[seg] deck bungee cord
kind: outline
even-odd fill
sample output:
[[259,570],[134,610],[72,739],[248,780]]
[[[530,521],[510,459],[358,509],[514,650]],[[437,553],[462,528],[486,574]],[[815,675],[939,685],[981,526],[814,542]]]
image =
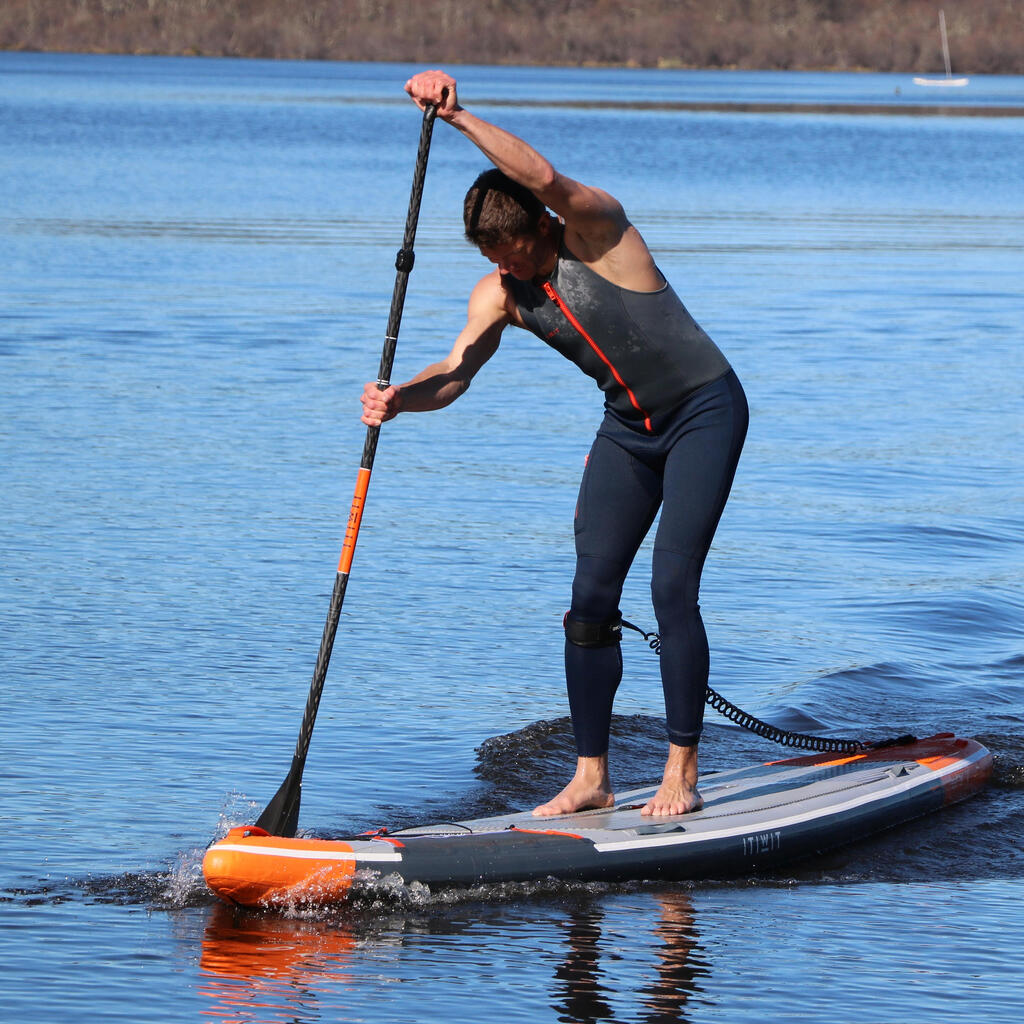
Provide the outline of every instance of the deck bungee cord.
[[[820,737],[783,729],[759,719],[735,705],[708,684],[705,696],[705,703],[729,720],[743,728],[780,745],[814,752],[855,754],[864,751],[911,744],[917,742],[917,737],[911,734],[871,742],[854,739]],[[621,625],[640,634],[654,653],[660,657],[661,639],[659,633],[646,631],[622,618]]]

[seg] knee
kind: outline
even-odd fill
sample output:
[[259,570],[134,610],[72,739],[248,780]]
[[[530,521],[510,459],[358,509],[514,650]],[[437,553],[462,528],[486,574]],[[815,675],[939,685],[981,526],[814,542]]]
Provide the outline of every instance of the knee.
[[659,617],[676,611],[697,608],[699,599],[701,559],[671,551],[656,551],[652,573],[651,584],[652,601]]
[[572,587],[572,615],[578,619],[591,622],[609,620],[618,615],[618,604],[625,575],[619,566],[608,560],[590,556],[582,556],[577,559],[576,572]]

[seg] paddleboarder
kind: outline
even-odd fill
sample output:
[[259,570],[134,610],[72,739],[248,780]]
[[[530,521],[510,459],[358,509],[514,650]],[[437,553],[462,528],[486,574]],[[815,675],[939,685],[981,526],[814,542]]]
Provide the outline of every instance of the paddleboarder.
[[402,412],[438,410],[458,398],[497,349],[506,326],[530,330],[593,377],[604,394],[604,415],[584,469],[574,523],[577,560],[570,608],[564,619],[567,690],[578,756],[575,774],[563,790],[532,813],[541,818],[613,804],[608,747],[613,700],[622,676],[620,592],[636,552],[661,509],[654,545],[651,588],[659,629],[669,751],[660,788],[642,810],[647,815],[681,814],[702,806],[697,788],[698,752],[709,667],[708,645],[697,599],[703,565],[731,487],[747,427],[747,404],[741,385],[723,354],[690,315],[661,273],[642,237],[613,195],[565,176],[526,142],[460,106],[455,78],[436,69],[415,75],[404,88],[421,109],[435,104],[438,116],[475,144],[494,166],[479,176],[465,197],[465,235],[495,267],[472,289],[466,322],[448,355],[400,385],[365,385],[362,421],[374,427]]

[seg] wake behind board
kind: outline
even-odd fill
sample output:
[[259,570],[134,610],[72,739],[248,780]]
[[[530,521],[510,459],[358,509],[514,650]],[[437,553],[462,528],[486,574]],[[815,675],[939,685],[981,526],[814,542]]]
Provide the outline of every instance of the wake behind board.
[[863,838],[971,796],[984,786],[992,771],[992,755],[979,743],[942,734],[912,743],[849,755],[815,754],[702,776],[699,785],[704,802],[703,810],[673,817],[644,817],[640,811],[657,786],[617,794],[615,807],[550,818],[536,818],[526,811],[491,818],[372,833],[341,840],[274,837],[253,826],[235,828],[208,849],[202,867],[208,886],[224,901],[242,905],[330,904],[345,900],[356,878],[396,875],[404,882],[443,887],[555,879],[581,881],[723,878],[778,867]]

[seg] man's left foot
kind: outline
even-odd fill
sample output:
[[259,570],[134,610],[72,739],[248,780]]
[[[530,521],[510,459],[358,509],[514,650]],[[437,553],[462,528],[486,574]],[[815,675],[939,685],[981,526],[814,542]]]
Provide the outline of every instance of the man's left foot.
[[662,816],[679,815],[699,810],[703,807],[703,800],[698,791],[694,788],[684,785],[680,786],[676,785],[663,784],[656,794],[647,803],[641,811],[643,816]]
[[640,813],[646,816],[662,816],[679,815],[699,810],[703,807],[703,800],[697,790],[698,772],[698,746],[682,746],[671,743],[661,786],[658,791],[647,803]]

